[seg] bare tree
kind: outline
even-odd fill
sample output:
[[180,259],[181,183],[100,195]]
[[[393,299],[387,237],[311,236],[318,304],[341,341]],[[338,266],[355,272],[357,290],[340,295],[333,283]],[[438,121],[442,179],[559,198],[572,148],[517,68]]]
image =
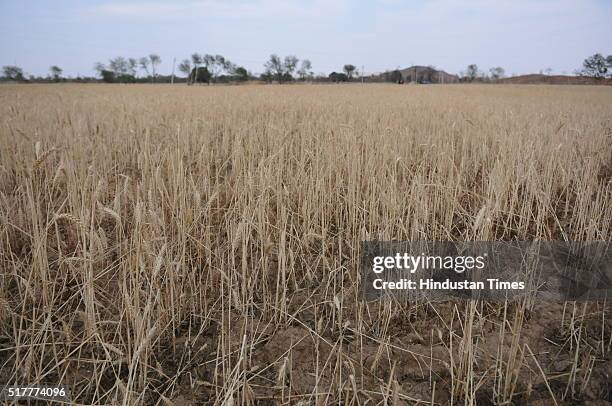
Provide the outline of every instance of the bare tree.
[[54,65],[49,68],[49,69],[52,79],[57,82],[58,81],[61,79],[61,75],[63,71],[61,68],[55,65]]
[[467,68],[465,75],[466,78],[471,82],[475,80],[478,76],[479,72],[478,68],[476,64],[469,64]]
[[109,69],[113,72],[114,72],[116,76],[119,76],[128,74],[129,70],[129,66],[128,62],[124,57],[120,56],[119,56],[109,60]]
[[268,72],[273,76],[281,83],[282,83],[284,71],[283,64],[279,56],[275,54],[272,54],[269,59],[264,66],[267,72]]
[[156,54],[150,54],[149,57],[152,75],[152,81],[154,82],[157,76],[157,67],[161,62],[162,61],[160,56]]
[[293,73],[297,67],[299,60],[296,56],[292,55],[291,55],[284,57],[284,66],[285,74],[290,77],[294,74]]
[[282,62],[280,58],[277,54],[272,54],[269,59],[264,66],[266,70],[266,75],[273,77],[280,83],[284,81],[291,80],[293,79],[292,75],[296,68],[299,60],[296,56],[290,55],[285,57]]
[[189,59],[185,59],[179,64],[178,69],[187,76],[187,85],[191,84],[191,77],[192,65],[190,60]]
[[149,70],[150,62],[148,58],[146,57],[141,57],[139,60],[139,62],[141,69],[145,71],[147,77],[150,76]]
[[121,56],[117,56],[109,61],[108,68],[114,75],[114,79],[119,81],[123,83],[128,82],[133,82],[135,78],[131,73],[131,66],[129,60]]
[[194,77],[190,77],[191,82],[193,83],[193,82],[197,83],[198,81],[199,67],[203,62],[203,56],[197,53],[193,53],[191,56],[191,59],[194,66],[195,72],[195,73]]
[[350,64],[345,64],[347,65],[344,65],[343,69],[347,76],[348,80],[351,80],[354,72],[355,72],[356,68],[354,65]]
[[130,75],[134,76],[134,79],[137,75],[138,61],[136,58],[128,58],[128,68]]
[[231,73],[235,67],[230,61],[221,55],[218,54],[216,55],[205,54],[202,59],[203,65],[207,68],[211,75],[213,82],[216,82],[217,78],[222,72],[226,72]]
[[226,59],[223,65],[223,69],[227,74],[232,75],[236,74],[236,72],[239,67],[239,66]]
[[301,80],[304,80],[311,77],[313,73],[312,72],[312,65],[310,61],[306,59],[301,62],[301,64],[300,68],[297,72]]
[[94,70],[101,76],[102,74],[102,70],[103,72],[106,68],[104,64],[100,62],[96,62],[94,65]]
[[503,68],[501,67],[494,67],[489,70],[490,74],[492,80],[498,80],[504,77],[505,76],[505,72]]

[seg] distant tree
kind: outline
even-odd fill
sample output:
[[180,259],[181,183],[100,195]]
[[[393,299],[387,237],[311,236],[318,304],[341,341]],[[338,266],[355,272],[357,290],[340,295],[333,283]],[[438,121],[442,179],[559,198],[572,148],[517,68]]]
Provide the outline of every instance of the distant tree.
[[608,55],[606,59],[608,71],[608,76],[611,77],[612,77],[612,55]]
[[239,66],[233,70],[233,74],[236,78],[236,80],[241,81],[247,81],[249,78],[249,74],[247,70],[243,67]]
[[269,59],[264,66],[269,76],[274,77],[280,83],[282,83],[284,75],[284,67],[283,63],[278,55],[272,54]]
[[282,62],[280,58],[276,54],[272,54],[269,60],[265,63],[266,72],[269,72],[273,77],[277,79],[279,83],[282,83],[284,72],[284,67]]
[[184,73],[187,77],[187,82],[186,82],[188,85],[191,84],[191,79],[192,65],[190,60],[189,59],[185,59],[179,64],[178,68],[180,72]]
[[224,64],[223,65],[223,71],[224,71],[226,75],[235,76],[237,75],[237,70],[241,67],[237,65],[226,59]]
[[292,55],[291,55],[284,57],[284,63],[283,63],[285,75],[289,80],[293,79],[292,75],[296,69],[299,62],[299,60],[296,56]]
[[298,76],[301,80],[305,80],[308,78],[312,77],[313,73],[312,72],[312,65],[310,61],[308,60],[303,60],[300,67],[297,71]]
[[162,61],[160,56],[156,54],[151,54],[148,56],[151,68],[152,78],[153,83],[157,77],[157,68],[161,63]]
[[505,76],[505,72],[503,68],[501,67],[495,67],[490,69],[490,76],[492,80],[498,80],[504,77]]
[[342,73],[332,72],[328,77],[330,81],[335,82],[333,83],[346,82],[348,81],[348,76],[344,73]]
[[97,72],[98,76],[103,77],[102,72],[107,69],[106,68],[104,64],[100,62],[96,62],[94,65],[94,70]]
[[191,60],[193,64],[193,68],[195,69],[196,74],[195,78],[190,75],[189,82],[193,83],[194,81],[197,82],[198,78],[197,79],[198,67],[202,64],[203,60],[203,56],[197,53],[193,53],[191,56]]
[[276,79],[280,83],[293,80],[293,74],[297,67],[299,60],[296,56],[290,55],[281,60],[279,56],[275,54],[272,54],[269,59],[264,65],[265,70],[264,77],[268,78],[270,82],[272,78]]
[[129,70],[129,68],[128,61],[124,58],[125,57],[119,56],[109,60],[109,66],[108,64],[109,69],[115,73],[115,75],[119,76],[121,75],[128,74]]
[[149,59],[146,57],[142,57],[139,59],[139,63],[141,68],[145,73],[148,78],[150,75],[149,71],[150,63]]
[[472,82],[473,81],[478,77],[479,73],[479,72],[478,68],[476,64],[469,64],[467,68],[465,75],[468,81]]
[[232,65],[230,61],[225,59],[222,55],[215,55],[205,54],[202,58],[202,62],[211,74],[212,81],[215,82],[220,74],[225,71],[227,72],[232,69]]
[[137,75],[138,61],[136,58],[128,58],[128,68],[129,74],[135,78],[136,78]]
[[264,81],[269,83],[273,81],[274,79],[274,75],[270,70],[266,69],[260,76],[259,79],[262,81]]
[[354,65],[350,64],[346,64],[345,66],[344,64],[343,71],[346,73],[348,80],[351,80],[354,72],[355,72],[356,68]]
[[198,66],[203,63],[202,62],[203,58],[201,54],[197,53],[193,53],[191,56],[191,60],[194,66],[194,67]]
[[[235,75],[236,69],[238,69],[238,66],[234,64],[228,59],[219,54],[215,55],[207,54],[201,56],[197,54],[192,55],[192,59],[195,65],[203,64],[208,70],[211,76],[212,82],[217,82],[223,73],[230,75]],[[224,76],[224,80],[228,80],[228,78]]]
[[63,70],[59,67],[55,65],[54,65],[49,68],[49,69],[51,77],[55,82],[59,82],[61,79],[61,77]]
[[117,82],[126,83],[135,83],[135,63],[123,57],[119,56],[109,60],[108,67],[101,62],[97,62],[94,67],[100,77],[102,77],[103,81],[109,83]]
[[125,57],[119,56],[109,60],[108,70],[112,72],[115,80],[121,83],[131,83],[135,82],[135,76],[131,74],[131,66],[129,61]]
[[106,83],[115,83],[116,79],[115,73],[111,71],[106,69],[102,69],[100,73],[101,76],[103,81]]
[[597,53],[584,60],[583,64],[583,68],[581,73],[586,76],[591,76],[597,78],[604,78],[608,72],[610,55],[608,58],[604,58],[602,54]]
[[192,83],[205,83],[209,84],[211,80],[211,74],[208,69],[204,65],[199,67],[194,67],[191,72],[188,80]]
[[10,80],[21,81],[25,80],[23,73],[23,71],[20,67],[16,66],[3,66],[2,71],[3,71],[3,75],[6,79]]

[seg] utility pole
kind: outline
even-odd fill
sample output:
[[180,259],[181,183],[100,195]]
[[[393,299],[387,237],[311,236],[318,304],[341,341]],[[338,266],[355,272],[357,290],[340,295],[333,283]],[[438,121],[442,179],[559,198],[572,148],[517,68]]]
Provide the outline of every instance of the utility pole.
[[364,65],[362,65],[361,77],[362,85],[364,82]]
[[175,70],[175,65],[176,59],[174,56],[173,60],[172,75],[171,80],[171,84],[174,84]]

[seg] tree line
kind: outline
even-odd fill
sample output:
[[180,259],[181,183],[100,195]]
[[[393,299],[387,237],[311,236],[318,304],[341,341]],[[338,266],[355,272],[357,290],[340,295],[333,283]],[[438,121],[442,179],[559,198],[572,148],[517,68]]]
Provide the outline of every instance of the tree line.
[[[592,77],[597,79],[612,78],[612,54],[605,57],[601,53],[597,53],[583,60],[582,68],[574,71],[574,75],[581,76]],[[490,68],[489,73],[480,71],[476,64],[469,64],[465,72],[460,75],[462,80],[467,82],[478,81],[498,80],[505,77],[505,70],[500,67]],[[538,72],[541,74],[551,75],[552,70],[549,68]]]
[[107,64],[100,62],[94,63],[94,68],[103,81],[109,83],[119,82],[120,83],[133,83],[137,82],[139,70],[146,74],[142,78],[154,84],[158,76],[157,68],[161,64],[162,60],[160,56],[156,54],[151,54],[147,56],[139,58],[127,58],[120,56],[110,59]]
[[[137,58],[118,56],[105,63],[98,62],[93,66],[97,74],[96,78],[80,77],[75,79],[63,77],[63,69],[56,65],[50,66],[48,76],[42,77],[26,76],[21,68],[13,65],[3,66],[1,79],[5,81],[32,82],[90,81],[102,81],[108,83],[157,83],[182,82],[189,85],[198,84],[241,82],[252,80],[259,80],[270,83],[285,83],[294,81],[339,82],[350,82],[360,74],[360,80],[403,83],[404,79],[399,70],[387,71],[380,75],[372,75],[366,78],[363,72],[358,72],[356,66],[352,64],[344,65],[341,72],[332,72],[328,75],[315,76],[312,69],[312,64],[309,59],[300,60],[294,55],[282,57],[272,53],[264,65],[264,72],[258,75],[254,75],[244,67],[233,63],[222,55],[192,53],[191,57],[178,62],[178,70],[185,77],[175,76],[174,67],[171,75],[159,75],[158,68],[163,60],[159,55],[153,53],[143,57]],[[577,75],[598,78],[612,78],[612,54],[605,57],[599,52],[583,60],[582,68],[573,72]],[[490,68],[488,72],[480,70],[476,64],[471,64],[459,75],[460,81],[466,82],[483,81],[495,81],[505,77],[505,70],[501,67]],[[423,82],[433,81],[420,79]]]

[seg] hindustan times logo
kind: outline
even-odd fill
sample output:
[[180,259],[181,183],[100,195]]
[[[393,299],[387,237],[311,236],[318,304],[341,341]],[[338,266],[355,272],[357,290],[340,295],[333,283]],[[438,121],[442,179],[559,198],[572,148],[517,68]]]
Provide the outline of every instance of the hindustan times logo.
[[557,301],[581,301],[604,300],[612,295],[612,278],[609,272],[612,262],[612,243],[608,241],[418,241],[362,241],[360,257],[360,269],[362,280],[362,292],[366,301],[380,298],[407,299],[425,297],[433,300],[442,299],[470,299],[503,301],[525,297]]
[[485,267],[485,260],[488,255],[487,252],[481,256],[435,256],[423,254],[415,256],[406,253],[402,254],[398,253],[393,256],[377,256],[373,258],[373,265],[372,269],[374,273],[378,274],[386,270],[394,269],[407,271],[413,274],[419,269],[428,270],[453,270],[457,273],[461,274],[467,270],[479,269],[480,270]]

